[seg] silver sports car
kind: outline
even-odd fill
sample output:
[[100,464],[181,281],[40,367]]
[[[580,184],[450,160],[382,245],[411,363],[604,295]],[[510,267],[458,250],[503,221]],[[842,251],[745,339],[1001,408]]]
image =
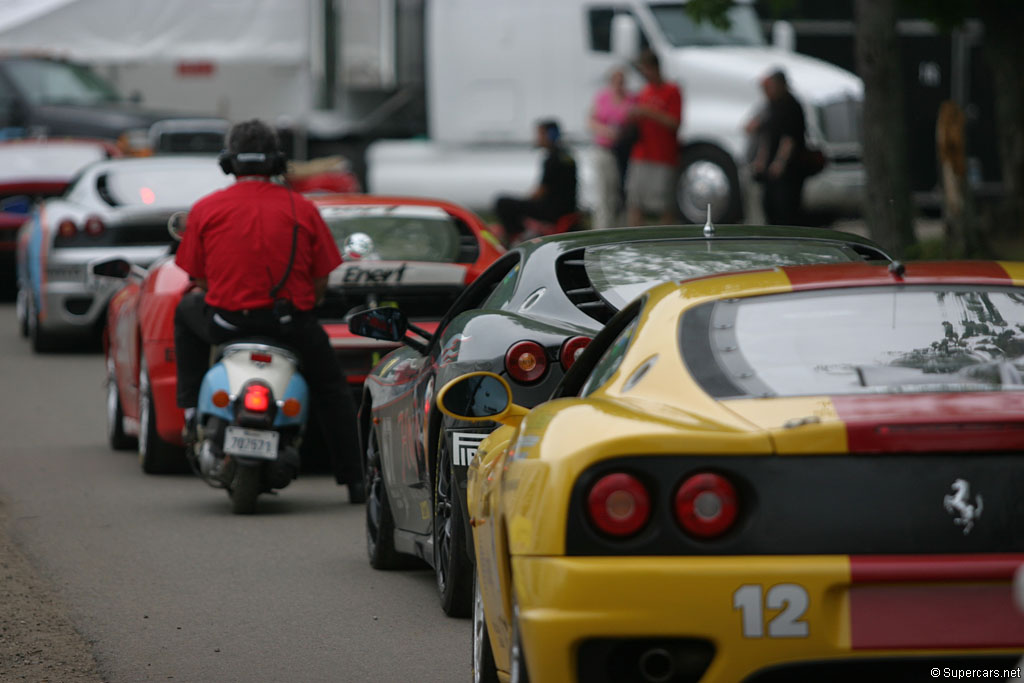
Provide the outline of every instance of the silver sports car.
[[231,182],[231,178],[223,174],[212,155],[111,159],[95,163],[85,168],[62,196],[39,203],[19,231],[17,243],[18,318],[22,334],[30,338],[35,351],[48,350],[60,342],[91,337],[101,329],[107,304],[118,283],[108,278],[92,279],[88,274],[90,262],[117,257],[144,267],[166,252],[171,241],[166,225],[169,217],[176,211],[187,210],[198,198]]

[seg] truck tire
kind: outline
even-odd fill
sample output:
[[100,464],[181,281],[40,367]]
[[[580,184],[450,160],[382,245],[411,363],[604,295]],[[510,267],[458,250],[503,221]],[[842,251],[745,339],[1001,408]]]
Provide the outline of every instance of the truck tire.
[[718,224],[730,224],[742,222],[743,216],[742,192],[737,169],[731,156],[719,148],[708,144],[699,144],[681,149],[679,172],[675,188],[676,203],[683,222],[689,224],[703,224],[707,217],[707,205],[711,205],[713,223]]

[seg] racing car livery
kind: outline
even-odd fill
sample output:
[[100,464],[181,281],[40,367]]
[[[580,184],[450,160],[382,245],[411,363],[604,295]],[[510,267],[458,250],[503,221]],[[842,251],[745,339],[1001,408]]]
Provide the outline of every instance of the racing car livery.
[[[359,426],[367,458],[367,534],[370,563],[377,568],[398,567],[419,556],[435,568],[441,605],[447,615],[469,615],[472,592],[472,563],[468,542],[470,532],[465,507],[465,472],[478,443],[494,426],[451,421],[435,410],[435,388],[469,371],[490,370],[508,378],[516,402],[530,407],[547,399],[567,369],[605,322],[629,301],[648,288],[666,280],[704,276],[711,273],[787,264],[888,261],[882,249],[866,239],[840,232],[806,228],[663,226],[577,232],[522,243],[495,263],[454,304],[429,342],[414,341],[383,359],[366,381]],[[398,311],[387,310],[376,321],[370,316],[352,318],[369,337],[400,340],[406,328]]]
[[[375,361],[400,344],[371,340],[351,334],[343,321],[350,311],[378,305],[402,305],[420,325],[431,330],[462,290],[504,251],[490,235],[478,217],[461,207],[430,199],[379,197],[366,195],[316,195],[312,197],[344,255],[345,262],[330,274],[326,299],[317,311],[351,385],[357,393]],[[107,397],[107,430],[111,446],[117,449],[138,447],[143,470],[150,473],[176,472],[186,467],[182,442],[183,412],[176,406],[176,371],[173,336],[174,314],[177,304],[190,285],[187,274],[176,265],[168,253],[147,271],[136,269],[111,301],[106,331]]]
[[975,262],[884,267],[858,264],[781,268],[660,285],[622,310],[590,344],[549,401],[529,411],[513,404],[505,378],[489,373],[469,374],[439,390],[438,406],[458,419],[496,420],[504,424],[481,443],[469,471],[468,501],[477,563],[473,661],[477,680],[548,681],[796,681],[927,680],[932,667],[1010,669],[1024,644],[1024,616],[1013,608],[1010,578],[1024,560],[1024,437],[1024,264]]

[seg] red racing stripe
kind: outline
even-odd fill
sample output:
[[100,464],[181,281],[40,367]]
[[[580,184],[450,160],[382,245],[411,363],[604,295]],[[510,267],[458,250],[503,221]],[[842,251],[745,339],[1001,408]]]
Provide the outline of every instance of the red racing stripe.
[[794,290],[874,286],[892,284],[921,284],[930,283],[996,285],[1013,285],[1013,279],[999,263],[991,261],[951,261],[947,262],[914,262],[906,264],[906,269],[902,277],[898,277],[889,272],[887,266],[874,266],[862,263],[850,263],[827,265],[786,267],[782,269],[790,281]]
[[849,453],[952,451],[963,450],[996,450],[1019,449],[1024,443],[1024,392],[963,392],[938,394],[843,395],[830,397],[838,416],[846,424]]
[[1014,608],[1009,581],[993,583],[917,584],[863,584],[853,586],[849,593],[851,631],[851,648],[856,649],[910,649],[1024,647],[1024,616]]
[[1011,579],[1018,567],[1024,565],[1024,553],[989,553],[983,554],[901,555],[851,555],[851,583],[926,581],[1005,581]]

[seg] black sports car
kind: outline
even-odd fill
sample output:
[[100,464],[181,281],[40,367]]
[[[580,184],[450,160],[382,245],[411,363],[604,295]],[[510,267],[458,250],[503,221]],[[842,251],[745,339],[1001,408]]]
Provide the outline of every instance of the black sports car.
[[404,566],[419,556],[435,568],[442,607],[451,616],[470,614],[472,591],[472,558],[466,544],[471,535],[465,500],[466,469],[479,443],[496,425],[455,421],[437,411],[434,392],[456,376],[483,369],[507,377],[518,405],[532,407],[548,398],[566,370],[601,328],[621,307],[655,284],[723,272],[803,264],[890,260],[877,244],[855,235],[820,229],[739,226],[722,228],[666,226],[577,232],[525,242],[494,263],[456,301],[432,335],[409,336],[417,331],[396,308],[375,309],[354,316],[349,323],[352,332],[379,339],[404,340],[406,345],[383,358],[365,381],[359,422],[367,477],[367,544],[371,565],[380,569]]

